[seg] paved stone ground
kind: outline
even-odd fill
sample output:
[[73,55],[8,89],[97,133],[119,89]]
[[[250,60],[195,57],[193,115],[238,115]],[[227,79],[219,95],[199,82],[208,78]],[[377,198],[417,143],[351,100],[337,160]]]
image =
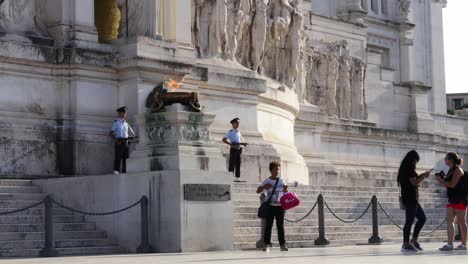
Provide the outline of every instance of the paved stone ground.
[[353,246],[321,248],[301,249],[292,249],[288,252],[280,252],[279,249],[274,249],[268,253],[256,251],[213,252],[207,253],[163,254],[135,255],[122,255],[78,257],[18,259],[0,259],[0,263],[29,264],[56,264],[60,263],[69,264],[125,264],[129,263],[134,264],[144,264],[148,263],[169,264],[179,263],[196,264],[235,264],[239,263],[246,264],[254,263],[283,264],[302,264],[321,263],[332,264],[336,263],[345,264],[349,263],[352,264],[357,263],[361,264],[370,263],[374,264],[397,263],[407,263],[416,264],[420,263],[429,264],[441,264],[448,263],[452,264],[468,262],[468,252],[440,252],[436,249],[443,244],[433,244],[425,244],[425,251],[411,254],[405,253],[399,253],[400,245],[396,244],[392,244],[377,246]]

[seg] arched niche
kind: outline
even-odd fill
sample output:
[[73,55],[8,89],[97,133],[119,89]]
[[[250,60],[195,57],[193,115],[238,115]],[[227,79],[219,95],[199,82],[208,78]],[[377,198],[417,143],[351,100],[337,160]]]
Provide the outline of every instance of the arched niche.
[[94,8],[95,26],[97,30],[99,42],[108,42],[118,38],[119,34],[120,23],[122,16],[117,0],[94,0]]

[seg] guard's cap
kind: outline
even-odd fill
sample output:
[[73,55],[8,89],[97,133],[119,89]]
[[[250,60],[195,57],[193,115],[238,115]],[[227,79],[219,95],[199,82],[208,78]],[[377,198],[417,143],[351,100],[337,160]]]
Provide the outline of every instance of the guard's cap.
[[115,110],[120,113],[121,112],[126,112],[127,111],[127,107],[125,106],[123,106],[117,109]]
[[235,123],[240,123],[240,119],[239,118],[235,118],[230,121],[231,124],[237,122]]

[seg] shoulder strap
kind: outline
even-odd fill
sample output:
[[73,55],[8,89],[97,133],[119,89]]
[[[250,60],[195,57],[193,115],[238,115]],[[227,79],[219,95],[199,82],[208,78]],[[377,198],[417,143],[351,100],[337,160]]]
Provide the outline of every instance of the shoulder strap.
[[277,179],[274,186],[271,194],[270,195],[269,200],[268,198],[267,202],[270,202],[272,198],[273,194],[274,195],[277,185],[279,181],[279,178],[277,178]]

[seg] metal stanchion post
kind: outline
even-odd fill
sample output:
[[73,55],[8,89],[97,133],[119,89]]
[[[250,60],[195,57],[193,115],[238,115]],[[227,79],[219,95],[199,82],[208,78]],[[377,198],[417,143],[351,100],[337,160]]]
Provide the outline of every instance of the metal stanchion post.
[[[264,238],[266,225],[266,219],[261,218],[261,238],[256,243],[256,248],[259,249],[264,247],[265,246],[264,242]],[[263,192],[260,196],[260,204],[263,204],[266,200],[266,196]]]
[[321,193],[318,197],[318,212],[319,232],[319,236],[314,242],[315,245],[323,246],[324,245],[328,245],[331,243],[330,242],[325,236],[325,230],[324,211],[324,200],[322,195]]
[[148,231],[148,222],[149,218],[148,209],[148,200],[147,196],[143,196],[140,201],[141,209],[141,243],[137,249],[137,253],[150,253],[154,252],[154,250],[152,246],[151,246],[149,242]]
[[369,244],[381,244],[383,241],[382,237],[379,236],[378,223],[378,213],[377,209],[378,203],[377,197],[374,195],[372,198],[372,227],[373,233],[371,237],[369,239]]
[[58,253],[54,245],[54,240],[53,219],[53,210],[52,212],[53,203],[50,197],[48,195],[45,199],[44,203],[45,209],[45,243],[44,248],[38,253],[42,257],[54,257],[58,255]]

